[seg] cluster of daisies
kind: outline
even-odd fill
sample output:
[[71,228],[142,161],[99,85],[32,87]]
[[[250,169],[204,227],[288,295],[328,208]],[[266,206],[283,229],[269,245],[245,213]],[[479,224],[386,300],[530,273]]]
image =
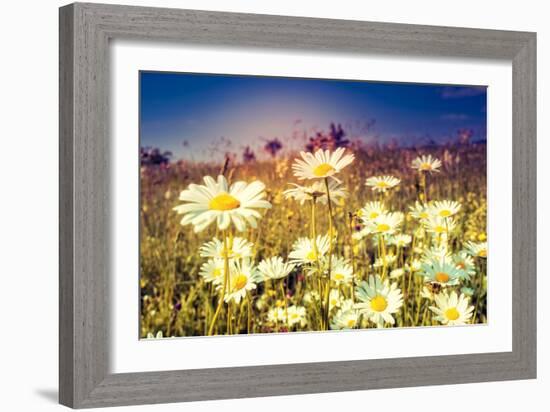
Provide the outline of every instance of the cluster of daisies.
[[[487,256],[487,244],[468,242],[456,253],[451,252],[458,237],[460,204],[456,201],[428,199],[428,179],[431,174],[439,172],[442,163],[430,155],[416,158],[410,166],[417,171],[421,189],[418,200],[406,213],[391,210],[388,206],[392,191],[402,182],[395,176],[372,176],[364,184],[371,188],[378,200],[368,202],[353,215],[357,227],[352,237],[352,245],[344,257],[333,208],[350,194],[341,179],[341,171],[354,162],[354,155],[340,148],[333,151],[319,150],[314,153],[301,152],[292,167],[294,175],[302,184],[292,183],[284,196],[297,202],[310,217],[309,234],[294,241],[289,256],[270,256],[258,261],[256,246],[242,235],[246,229],[255,229],[263,211],[272,207],[266,199],[265,185],[257,180],[250,183],[238,181],[230,185],[225,177],[220,175],[216,180],[209,176],[204,177],[204,184],[191,184],[178,198],[184,203],[173,208],[182,216],[181,225],[192,225],[196,234],[214,223],[219,235],[204,243],[197,252],[205,260],[200,269],[200,276],[210,287],[216,310],[208,315],[208,334],[220,333],[219,319],[223,311],[226,315],[226,333],[240,333],[240,328],[234,326],[244,310],[248,333],[251,323],[268,325],[273,331],[347,329],[374,327],[389,327],[396,324],[396,318],[404,309],[403,300],[411,297],[411,279],[419,275],[423,280],[422,294],[413,298],[429,299],[433,320],[445,325],[469,324],[475,317],[475,307],[469,303],[473,291],[461,285],[476,275],[478,266]],[[371,249],[375,250],[373,262],[365,266],[354,257],[355,249]],[[259,308],[269,304],[264,319],[251,319],[254,305]],[[414,220],[413,228],[407,234],[403,231],[405,219]],[[300,274],[290,292],[288,279],[291,274]],[[418,321],[418,314],[405,314],[409,318]],[[325,224],[321,225],[318,218],[322,214]],[[406,260],[403,251],[409,248]],[[289,304],[289,295],[295,304]]]

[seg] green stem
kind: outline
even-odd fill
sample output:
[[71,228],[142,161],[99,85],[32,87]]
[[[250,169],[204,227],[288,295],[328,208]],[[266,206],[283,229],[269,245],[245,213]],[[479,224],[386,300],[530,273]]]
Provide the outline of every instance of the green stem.
[[[227,288],[229,281],[229,262],[227,234],[224,230],[223,236],[224,240],[224,248],[223,252],[224,258],[224,275],[223,286],[220,298],[219,299],[218,305],[215,312],[210,325],[208,333],[208,336],[211,336],[218,317],[222,307],[223,307],[225,295],[227,290]],[[227,325],[229,328],[229,319]]]
[[330,291],[331,272],[333,245],[333,215],[332,204],[330,194],[328,178],[325,178],[325,184],[327,195],[327,199],[329,214],[329,242],[328,265],[328,278],[326,286],[325,295],[325,325],[325,330],[328,330],[329,322],[329,315],[330,309],[329,305],[330,297],[329,299]]
[[287,329],[290,333],[290,325],[288,315],[288,308],[287,297],[286,292],[284,286],[284,279],[281,279],[280,285],[280,289],[282,293],[285,310],[285,314]]

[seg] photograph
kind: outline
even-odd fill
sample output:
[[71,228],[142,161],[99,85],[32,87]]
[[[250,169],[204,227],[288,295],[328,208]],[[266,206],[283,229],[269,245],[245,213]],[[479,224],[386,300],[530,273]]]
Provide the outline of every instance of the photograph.
[[305,332],[339,333],[343,331],[387,328],[448,327],[487,324],[487,208],[487,85],[434,84],[222,74],[139,71],[139,273],[135,274],[140,290],[139,335],[141,339]]

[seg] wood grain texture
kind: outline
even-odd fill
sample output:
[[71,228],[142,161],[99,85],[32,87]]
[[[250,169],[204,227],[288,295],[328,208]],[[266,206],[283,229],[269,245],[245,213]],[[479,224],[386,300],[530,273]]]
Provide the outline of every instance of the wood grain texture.
[[[534,378],[536,373],[536,37],[534,33],[274,16],[77,3],[60,8],[60,384],[60,403],[76,408],[307,393]],[[301,52],[325,50],[332,53],[363,53],[400,54],[439,57],[504,59],[513,63],[513,220],[513,351],[500,353],[335,362],[123,374],[110,374],[108,354],[109,228],[109,40],[117,38],[183,42],[187,44],[218,45],[292,49]]]

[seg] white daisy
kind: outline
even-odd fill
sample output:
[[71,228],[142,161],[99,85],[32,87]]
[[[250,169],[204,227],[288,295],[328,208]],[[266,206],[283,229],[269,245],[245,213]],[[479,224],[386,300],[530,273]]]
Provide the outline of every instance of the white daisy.
[[459,298],[456,292],[452,291],[450,295],[446,293],[441,293],[433,297],[437,306],[429,306],[430,310],[436,314],[436,320],[445,325],[464,325],[470,321],[474,307],[469,305],[469,299],[462,293]]
[[365,185],[371,187],[373,191],[377,191],[384,192],[389,189],[393,188],[399,184],[401,180],[393,176],[387,175],[382,176],[377,176],[366,179]]
[[320,300],[320,296],[319,296],[318,292],[314,291],[309,291],[305,293],[303,298],[303,302],[307,304],[318,304]]
[[[307,323],[306,311],[305,307],[293,305],[288,307],[288,318],[289,326],[291,327],[295,325],[299,325],[303,328]],[[285,310],[282,311],[285,312]]]
[[195,232],[199,232],[215,221],[220,230],[226,230],[232,222],[238,231],[242,231],[249,225],[254,228],[258,225],[256,221],[262,216],[256,209],[270,208],[271,204],[265,200],[265,185],[259,181],[255,181],[249,184],[241,181],[236,182],[229,187],[226,177],[220,175],[216,182],[211,176],[204,176],[204,185],[190,184],[188,188],[180,193],[179,200],[187,203],[174,207],[175,212],[184,215],[180,222],[183,225],[193,224]]
[[[251,257],[253,250],[253,244],[245,239],[240,237],[235,237],[228,240],[228,257],[231,259],[237,259]],[[223,259],[224,257],[224,242],[214,237],[212,240],[204,243],[199,250],[199,255],[206,258]]]
[[383,283],[378,275],[369,275],[368,283],[364,281],[356,288],[356,298],[362,302],[354,306],[372,322],[376,324],[379,328],[384,327],[385,322],[392,325],[396,322],[392,315],[399,311],[403,303],[403,297],[401,291],[395,283],[390,284],[387,278]]
[[317,179],[331,177],[338,173],[345,167],[352,163],[354,159],[354,154],[348,154],[344,155],[346,149],[342,148],[338,148],[332,153],[328,150],[323,151],[322,149],[317,150],[314,154],[307,152],[300,152],[302,159],[296,159],[292,167],[294,174],[299,180],[310,179]]
[[410,215],[414,218],[418,220],[427,219],[431,214],[432,209],[429,206],[422,203],[418,201],[416,201],[414,205],[415,206],[409,206],[410,211]]
[[383,203],[378,201],[372,201],[365,204],[365,206],[358,211],[357,214],[363,221],[369,221],[375,219],[381,215],[387,213],[387,210]]
[[340,307],[342,302],[342,297],[338,289],[331,289],[331,290],[329,294],[329,310]]
[[399,228],[403,222],[404,216],[401,212],[392,212],[383,214],[372,220],[364,223],[369,226],[372,233],[376,234],[385,235],[390,235],[395,233]]
[[444,286],[450,286],[458,284],[461,274],[459,270],[454,264],[448,263],[444,261],[439,260],[435,260],[429,263],[424,263],[422,266],[423,275],[427,281],[432,282],[436,282]]
[[422,261],[421,263],[421,261],[417,259],[413,259],[410,264],[406,264],[405,266],[405,270],[412,273],[419,271],[421,268]]
[[300,265],[307,264],[313,264],[319,259],[323,258],[328,252],[330,245],[328,234],[323,236],[318,235],[314,243],[310,238],[299,238],[293,245],[293,249],[289,255],[289,261],[294,264]]
[[286,316],[285,311],[283,308],[279,307],[274,307],[276,308],[272,308],[268,311],[268,315],[267,317],[268,321],[275,324],[279,322],[283,322],[286,323]]
[[421,172],[439,172],[439,169],[442,165],[441,161],[429,154],[430,155],[423,155],[416,158],[412,161],[411,167],[420,171]]
[[390,278],[392,278],[393,279],[402,277],[405,273],[405,272],[404,268],[395,268],[397,269],[393,269],[390,273]]
[[461,251],[453,256],[453,262],[460,271],[461,273],[461,278],[468,279],[476,273],[476,269],[474,259],[465,251]]
[[258,271],[263,275],[264,279],[280,279],[286,277],[294,269],[295,265],[290,263],[285,263],[282,257],[276,256],[261,261],[258,266]]
[[[325,182],[321,181],[316,181],[311,185],[307,186],[303,186],[291,183],[294,187],[294,188],[286,190],[283,193],[286,198],[290,198],[296,200],[302,205],[306,201],[314,199],[324,205],[327,205],[328,200]],[[329,182],[329,189],[331,202],[337,203],[348,196],[348,191],[344,186],[335,180],[331,179]]]
[[358,310],[352,308],[352,307],[344,309],[344,304],[343,308],[337,311],[337,312],[332,319],[330,327],[334,330],[353,329],[357,327],[360,319],[360,314]]
[[443,218],[438,215],[430,215],[427,219],[423,219],[422,222],[426,231],[438,235],[447,235],[455,230],[456,226],[456,221],[452,218]]
[[[391,252],[386,254],[385,259],[385,264],[387,267],[391,267],[397,260],[397,256],[393,253]],[[375,261],[372,266],[375,268],[379,268],[384,266],[384,261],[381,256],[375,260]]]
[[449,262],[452,260],[452,256],[448,250],[448,248],[444,246],[436,246],[429,249],[423,250],[423,255],[422,257],[423,263],[429,263],[433,261],[445,262]]
[[460,211],[461,207],[460,203],[453,201],[445,200],[443,201],[435,201],[431,207],[432,211],[432,214],[436,215],[442,218],[447,218],[454,215]]
[[487,258],[487,242],[482,242],[478,243],[472,242],[467,242],[465,246],[468,252],[469,253],[473,256],[483,258]]
[[202,264],[200,270],[199,274],[207,283],[212,282],[215,284],[219,284],[223,282],[224,274],[224,259],[209,259],[208,261]]
[[389,244],[394,245],[397,247],[402,248],[406,247],[411,243],[412,239],[411,235],[405,234],[396,234],[389,239]]
[[[232,300],[238,304],[248,291],[256,289],[256,284],[262,281],[262,276],[252,265],[249,259],[244,259],[241,261],[230,261],[230,272],[228,289],[225,295],[224,299],[227,303]],[[218,288],[222,289],[223,285],[219,283]]]
[[333,258],[332,265],[331,276],[331,280],[335,282],[337,285],[342,284],[350,284],[353,280],[353,269],[347,260],[339,257],[335,257],[337,258]]

